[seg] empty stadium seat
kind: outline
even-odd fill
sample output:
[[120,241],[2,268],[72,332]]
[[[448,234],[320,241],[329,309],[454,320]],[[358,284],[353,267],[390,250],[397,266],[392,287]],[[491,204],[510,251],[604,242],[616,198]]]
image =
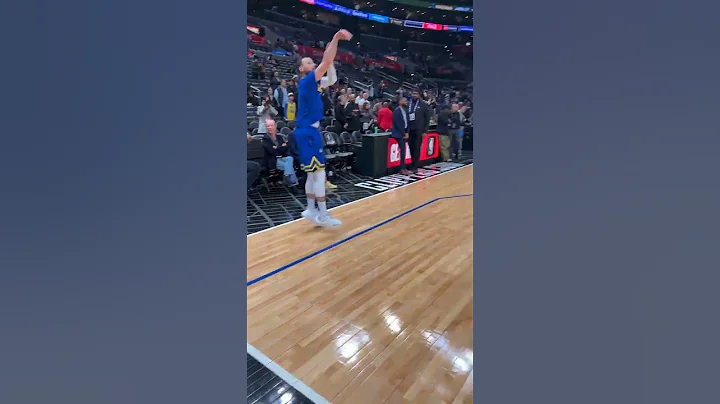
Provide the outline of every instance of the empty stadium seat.
[[351,162],[350,158],[354,156],[354,150],[351,150],[352,144],[346,144],[343,140],[341,136],[333,132],[329,132],[334,138],[335,140],[337,151],[336,153],[340,159],[345,159],[347,164],[350,164]]
[[355,151],[355,148],[359,146],[358,145],[353,135],[346,131],[345,131],[340,134],[341,139],[344,144],[350,146],[354,146],[353,151]]

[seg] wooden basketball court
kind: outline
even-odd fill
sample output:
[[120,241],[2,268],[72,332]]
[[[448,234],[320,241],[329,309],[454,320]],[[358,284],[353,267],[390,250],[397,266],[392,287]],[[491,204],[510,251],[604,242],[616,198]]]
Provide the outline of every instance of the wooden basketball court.
[[269,368],[280,369],[298,389],[317,402],[372,404],[391,403],[472,403],[473,336],[472,283],[473,237],[472,165],[456,170],[333,209],[332,214],[343,222],[341,229],[318,229],[303,221],[293,222],[251,235],[247,238],[248,351]]

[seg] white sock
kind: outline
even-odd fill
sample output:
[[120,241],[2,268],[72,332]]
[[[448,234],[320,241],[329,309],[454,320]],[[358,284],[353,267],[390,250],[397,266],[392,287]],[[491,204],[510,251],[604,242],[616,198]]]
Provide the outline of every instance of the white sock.
[[[305,186],[305,191],[307,195],[314,194],[314,187],[315,173],[311,172],[307,174],[307,178]],[[315,210],[315,199],[307,196],[307,210]]]
[[[313,187],[314,187],[314,194],[316,198],[320,198],[325,199],[325,185],[326,175],[324,170],[321,170],[314,173],[315,175]],[[320,213],[323,217],[327,215],[326,202],[324,201],[317,201]]]

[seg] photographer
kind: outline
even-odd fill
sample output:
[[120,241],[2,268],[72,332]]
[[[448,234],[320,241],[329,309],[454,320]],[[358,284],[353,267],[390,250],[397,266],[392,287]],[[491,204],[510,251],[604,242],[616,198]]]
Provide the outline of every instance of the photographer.
[[257,109],[257,114],[259,117],[258,134],[267,134],[266,119],[274,119],[274,117],[278,115],[278,111],[274,108],[273,103],[273,99],[271,96],[267,96],[263,99],[263,103]]

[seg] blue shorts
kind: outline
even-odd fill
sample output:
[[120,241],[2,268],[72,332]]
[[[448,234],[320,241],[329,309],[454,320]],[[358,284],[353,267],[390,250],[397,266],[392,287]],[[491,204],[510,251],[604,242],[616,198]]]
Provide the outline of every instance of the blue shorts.
[[322,136],[317,128],[312,127],[310,128],[296,128],[294,132],[295,141],[302,169],[307,172],[312,172],[325,169],[325,159],[323,145]]

